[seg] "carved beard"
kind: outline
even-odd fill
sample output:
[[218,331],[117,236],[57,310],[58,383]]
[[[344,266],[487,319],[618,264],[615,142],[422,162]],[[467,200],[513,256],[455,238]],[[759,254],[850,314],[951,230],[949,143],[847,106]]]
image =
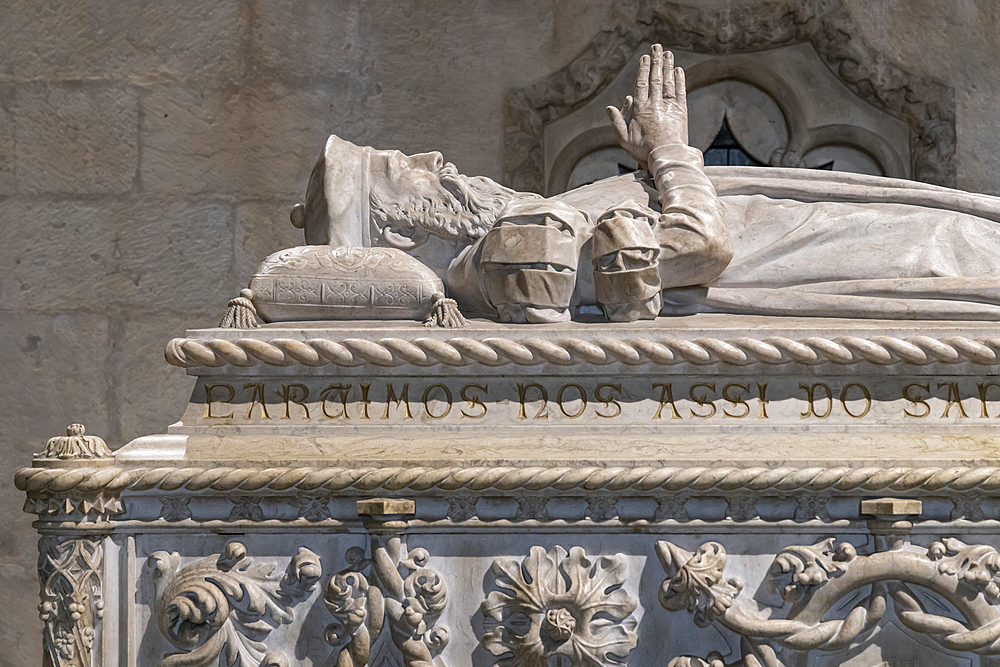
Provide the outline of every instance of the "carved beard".
[[522,195],[485,177],[468,177],[459,173],[453,164],[447,162],[437,174],[443,187],[440,191],[430,194],[418,195],[403,201],[385,201],[372,194],[370,203],[372,217],[385,234],[386,229],[411,240],[413,247],[421,244],[430,233],[454,244],[471,242],[485,235],[493,225],[503,207],[512,199]]

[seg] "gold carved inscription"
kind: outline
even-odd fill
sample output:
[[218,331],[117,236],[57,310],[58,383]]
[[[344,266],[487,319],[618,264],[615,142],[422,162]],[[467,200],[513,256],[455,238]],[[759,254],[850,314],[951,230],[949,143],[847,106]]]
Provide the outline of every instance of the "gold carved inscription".
[[389,418],[390,410],[390,402],[394,402],[398,410],[401,404],[404,406],[404,414],[406,419],[412,419],[412,413],[410,408],[408,396],[409,388],[409,383],[404,383],[402,390],[398,397],[392,384],[387,382],[386,389],[386,404],[384,412],[381,418],[384,420]]
[[[481,394],[485,395],[488,391],[488,385],[485,384],[481,385],[472,383],[462,387],[460,394],[461,398],[469,404],[469,409],[475,412],[466,412],[464,408],[461,411],[461,417],[468,418],[479,419],[485,417],[487,410],[486,406],[483,402]],[[476,390],[477,394],[472,394],[469,390],[472,389]]]
[[[585,412],[588,404],[586,392],[579,384],[566,384],[561,387],[557,395],[557,401],[560,411],[567,417],[573,419],[581,417]],[[571,389],[579,394],[578,399],[580,403],[579,409],[572,413],[567,411],[564,400],[565,394],[568,389]]]
[[234,417],[232,411],[225,415],[214,415],[212,412],[213,398],[212,394],[214,389],[225,389],[228,393],[228,397],[224,399],[220,399],[220,402],[227,403],[231,401],[235,398],[235,389],[230,385],[222,383],[216,384],[205,384],[206,407],[206,419],[218,418],[227,419]]
[[947,386],[948,390],[947,402],[942,417],[944,418],[948,417],[950,411],[953,406],[957,406],[960,417],[967,418],[968,416],[962,404],[958,383],[954,382],[938,382],[938,390]]
[[653,419],[660,419],[661,417],[663,408],[669,404],[671,412],[671,419],[682,419],[676,407],[673,395],[672,383],[654,383],[652,386],[654,390],[658,388],[660,389],[659,403]]
[[979,419],[1000,419],[1000,380],[936,378],[881,380],[876,384],[827,377],[823,382],[771,379],[769,383],[743,379],[694,381],[683,378],[643,385],[639,379],[557,381],[551,378],[519,383],[507,378],[485,381],[407,378],[367,382],[358,380],[315,383],[302,377],[296,381],[257,380],[240,385],[217,381],[204,383],[204,420],[272,420],[346,422],[419,420],[423,423],[447,420],[511,419],[525,424],[537,420],[602,422],[615,419],[676,421],[700,423],[709,420],[768,420],[775,409],[779,419],[825,420],[900,419],[969,419],[978,400]]
[[260,405],[261,415],[263,419],[270,419],[267,409],[265,394],[264,383],[246,383],[243,389],[252,389],[253,391],[250,405],[248,409],[247,416],[248,420],[252,418],[253,410],[255,406]]
[[1000,384],[993,382],[989,382],[985,383],[980,383],[977,385],[981,404],[980,418],[989,418],[989,414],[987,408],[987,393],[990,388],[995,388],[1000,389]]
[[284,406],[284,410],[283,419],[290,419],[290,404],[293,403],[301,407],[304,412],[304,418],[309,420],[309,409],[306,403],[309,393],[308,388],[302,384],[295,383],[293,384],[283,384],[281,393]]
[[612,414],[607,414],[603,413],[599,410],[594,411],[597,417],[608,419],[612,419],[621,415],[622,411],[621,404],[611,394],[612,390],[620,397],[622,393],[622,389],[621,384],[599,384],[595,390],[595,398],[603,404],[604,408],[613,410]]
[[[821,419],[829,417],[833,408],[833,395],[829,387],[823,383],[818,383],[810,385],[801,382],[800,388],[806,390],[807,394],[808,407],[806,411],[800,414],[800,418],[805,419],[814,416]],[[822,389],[825,394],[824,400],[827,402],[822,413],[817,412],[815,404],[817,389]]]
[[[442,419],[448,415],[452,408],[452,395],[448,387],[442,384],[435,384],[427,387],[424,391],[422,397],[422,403],[427,416],[433,419]],[[431,409],[429,402],[433,390],[438,389],[444,394],[446,406],[440,414],[434,414]]]
[[[346,420],[350,419],[348,412],[348,398],[352,385],[334,384],[332,383],[321,392],[322,410],[324,416],[330,419],[338,419],[342,418]],[[328,403],[332,402],[331,397],[335,398],[339,403],[339,411],[331,414],[328,409]]]
[[913,405],[904,409],[904,415],[908,417],[921,418],[927,417],[931,412],[931,408],[926,399],[930,393],[930,387],[928,383],[912,383],[906,385],[903,389],[903,397]]
[[518,383],[519,407],[518,419],[526,419],[526,411],[525,406],[529,389],[535,389],[540,396],[541,405],[532,419],[548,419],[547,407],[548,401],[548,393],[544,386],[534,383],[528,383],[526,384]]

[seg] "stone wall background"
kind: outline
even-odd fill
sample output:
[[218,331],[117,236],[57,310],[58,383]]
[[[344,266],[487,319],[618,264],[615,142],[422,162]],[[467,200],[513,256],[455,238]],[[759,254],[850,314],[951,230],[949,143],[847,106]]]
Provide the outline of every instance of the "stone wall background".
[[[213,325],[263,256],[301,240],[286,218],[291,205],[303,196],[308,173],[327,134],[406,151],[440,150],[465,173],[501,178],[502,98],[505,91],[537,80],[566,65],[598,31],[609,11],[606,0],[328,0],[187,2],[179,0],[0,0],[0,410],[0,515],[5,535],[0,541],[0,588],[5,609],[0,627],[0,667],[40,664],[41,625],[37,618],[36,537],[11,478],[49,438],[79,420],[115,448],[142,434],[160,432],[180,415],[192,381],[162,360],[165,342],[190,327]],[[956,89],[959,188],[1000,195],[1000,6],[993,0],[850,0],[851,10],[867,41],[910,70],[951,83]],[[707,0],[702,4],[733,5],[746,0]]]

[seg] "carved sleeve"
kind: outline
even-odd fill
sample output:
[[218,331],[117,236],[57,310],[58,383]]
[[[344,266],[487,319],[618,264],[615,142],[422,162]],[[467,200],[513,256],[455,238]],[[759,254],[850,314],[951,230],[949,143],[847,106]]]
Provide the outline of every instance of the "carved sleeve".
[[655,232],[661,248],[659,260],[662,288],[677,287],[709,283],[720,275],[732,258],[731,244],[724,217],[725,210],[704,170],[702,154],[698,149],[679,144],[658,147],[649,154],[649,170],[655,181],[662,212]]

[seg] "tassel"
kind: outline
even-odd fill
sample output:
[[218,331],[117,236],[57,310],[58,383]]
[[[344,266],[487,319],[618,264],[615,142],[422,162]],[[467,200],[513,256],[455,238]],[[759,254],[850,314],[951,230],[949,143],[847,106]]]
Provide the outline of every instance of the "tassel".
[[254,295],[250,289],[243,289],[239,296],[229,301],[227,310],[219,325],[220,328],[231,328],[242,329],[259,328],[260,324],[258,323],[256,310],[251,300]]
[[469,322],[461,313],[455,300],[447,297],[441,293],[435,293],[433,296],[434,300],[430,314],[424,322],[425,327],[435,327],[455,328],[468,326]]

